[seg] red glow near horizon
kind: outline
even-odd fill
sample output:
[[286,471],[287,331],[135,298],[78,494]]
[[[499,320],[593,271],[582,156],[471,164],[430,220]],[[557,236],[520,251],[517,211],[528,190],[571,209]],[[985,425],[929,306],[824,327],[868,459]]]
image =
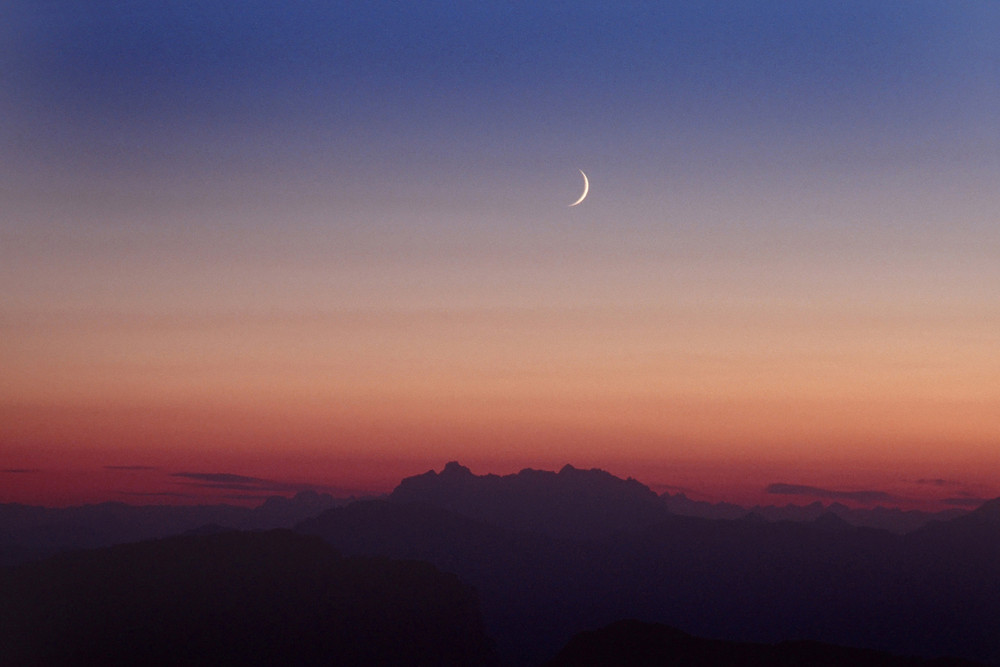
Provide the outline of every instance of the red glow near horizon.
[[[934,511],[955,506],[942,501],[955,498],[988,498],[997,495],[1000,488],[994,474],[965,465],[935,461],[894,465],[872,459],[865,466],[850,458],[829,458],[824,462],[762,460],[742,454],[725,462],[710,458],[680,457],[670,461],[662,459],[634,460],[605,452],[572,458],[551,446],[551,454],[541,457],[527,453],[539,444],[528,442],[520,456],[516,453],[471,456],[467,446],[451,448],[451,456],[437,458],[434,447],[400,456],[375,446],[368,457],[332,455],[305,448],[287,450],[258,448],[252,457],[243,449],[225,450],[193,447],[139,451],[118,447],[64,450],[41,445],[17,449],[4,471],[0,501],[55,506],[111,501],[133,504],[194,504],[222,502],[252,506],[272,495],[290,496],[300,490],[311,489],[340,497],[374,495],[390,492],[404,477],[442,469],[447,460],[458,460],[478,474],[513,474],[525,468],[557,470],[568,464],[578,468],[600,468],[620,477],[633,477],[659,493],[683,493],[693,500],[732,503],[748,506],[839,502],[854,507],[876,505]],[[247,481],[231,488],[177,473],[237,475]],[[792,495],[767,493],[770,484],[796,485],[808,489]],[[885,494],[885,498],[866,503],[851,499],[851,492],[874,491]],[[812,494],[807,487],[821,490]]]

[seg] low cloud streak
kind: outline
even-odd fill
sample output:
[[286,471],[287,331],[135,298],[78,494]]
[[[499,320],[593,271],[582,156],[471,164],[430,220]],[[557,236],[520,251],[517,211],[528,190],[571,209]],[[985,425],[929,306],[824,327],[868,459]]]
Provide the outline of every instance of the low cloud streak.
[[170,475],[172,477],[190,480],[189,484],[196,487],[233,491],[268,493],[295,493],[308,490],[315,491],[321,490],[315,485],[311,484],[293,483],[228,473],[184,472],[177,472]]
[[979,507],[990,499],[975,497],[952,497],[950,498],[945,498],[940,501],[944,504],[959,507],[975,509]]
[[864,503],[884,502],[898,500],[896,496],[883,491],[872,490],[845,491],[826,489],[812,486],[781,483],[774,483],[767,486],[765,490],[767,494],[809,496],[819,498],[835,500],[849,500]]

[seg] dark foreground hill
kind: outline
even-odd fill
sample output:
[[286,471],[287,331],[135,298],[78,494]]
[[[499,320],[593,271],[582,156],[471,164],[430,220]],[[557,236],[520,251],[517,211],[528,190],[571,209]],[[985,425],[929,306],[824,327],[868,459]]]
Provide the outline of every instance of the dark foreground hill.
[[591,548],[585,543],[503,528],[432,506],[388,501],[365,501],[328,511],[299,525],[296,530],[321,537],[346,554],[375,554],[396,558],[424,560],[457,575],[477,588],[490,634],[496,640],[501,660],[509,665],[534,665],[555,652],[572,634],[581,629],[622,617],[593,616],[594,605],[604,610],[604,604],[589,597],[597,592],[580,566],[591,561]]
[[598,630],[583,632],[575,636],[555,658],[545,663],[544,667],[663,667],[667,665],[683,665],[687,667],[975,667],[976,663],[960,659],[945,658],[926,660],[863,649],[849,648],[808,641],[789,641],[771,645],[715,640],[695,637],[665,625],[628,621],[620,621]]
[[474,592],[453,575],[442,573],[426,563],[363,557],[343,557],[316,538],[281,530],[257,533],[226,532],[210,535],[180,537],[66,554],[0,572],[0,665],[488,665],[493,663],[491,642],[485,633]]

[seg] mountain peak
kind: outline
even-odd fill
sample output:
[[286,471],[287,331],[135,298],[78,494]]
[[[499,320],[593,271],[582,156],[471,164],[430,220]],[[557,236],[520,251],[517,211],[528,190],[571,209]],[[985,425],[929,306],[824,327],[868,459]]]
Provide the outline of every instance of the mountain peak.
[[403,480],[391,494],[391,499],[398,502],[414,502],[440,507],[450,511],[505,527],[567,537],[592,537],[651,524],[660,519],[666,510],[659,498],[651,489],[632,479],[624,480],[600,469],[581,470],[567,464],[558,472],[528,469],[509,475],[476,475],[457,462],[449,462],[441,473],[430,472]]
[[458,477],[469,477],[474,476],[469,468],[462,465],[457,461],[451,461],[446,464],[439,476]]
[[988,500],[971,512],[969,516],[978,517],[982,519],[987,519],[991,521],[1000,521],[1000,497],[990,500]]
[[820,529],[836,531],[853,529],[853,527],[839,515],[831,511],[827,511],[812,521],[812,525]]

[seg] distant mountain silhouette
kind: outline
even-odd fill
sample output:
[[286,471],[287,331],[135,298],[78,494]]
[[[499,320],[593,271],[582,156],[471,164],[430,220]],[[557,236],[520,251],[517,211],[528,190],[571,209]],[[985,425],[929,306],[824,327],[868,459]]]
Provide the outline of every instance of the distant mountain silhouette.
[[344,558],[318,539],[282,530],[255,533],[229,531],[206,536],[179,537],[59,555],[47,560],[0,571],[0,665],[493,665],[491,642],[486,636],[474,592],[451,574],[445,574],[424,563],[376,558]]
[[923,534],[940,535],[951,534],[955,536],[959,534],[966,534],[971,537],[978,536],[986,537],[991,535],[995,536],[1000,530],[1000,498],[984,502],[979,508],[950,521],[941,521],[930,523],[919,532]]
[[291,527],[302,520],[349,501],[311,491],[303,491],[290,498],[276,496],[269,498],[255,509],[224,504],[189,506],[130,505],[117,502],[111,502],[63,508],[49,508],[16,504],[0,504],[0,566],[25,562],[68,550],[100,547],[182,534],[207,525],[214,525],[229,529],[253,530]]
[[634,479],[623,480],[599,469],[581,470],[566,464],[558,473],[528,469],[512,475],[474,475],[468,468],[451,461],[440,474],[432,471],[402,480],[389,497],[394,502],[413,502],[436,506],[511,529],[538,532],[557,537],[591,538],[631,530],[654,523],[662,518],[666,510],[656,493]]
[[[405,479],[388,499],[350,503],[318,513],[316,498],[276,500],[258,508],[133,508],[115,504],[58,510],[0,505],[0,547],[8,546],[7,558],[26,560],[43,548],[54,549],[165,530],[191,534],[190,539],[222,539],[231,528],[303,517],[294,530],[319,537],[344,554],[423,560],[466,581],[478,591],[484,620],[504,664],[534,666],[554,655],[574,634],[628,617],[676,627],[692,635],[766,644],[802,639],[921,657],[956,655],[1000,667],[1000,498],[953,519],[933,521],[909,532],[857,527],[858,511],[840,505],[750,509],[730,519],[710,519],[668,511],[666,501],[635,480],[622,480],[600,470],[522,471],[514,476],[476,475],[456,462],[442,470]],[[874,509],[869,517],[880,511],[896,520],[895,510]]]
[[930,660],[897,656],[887,653],[863,649],[848,648],[808,641],[791,641],[770,645],[706,639],[692,636],[665,625],[628,621],[620,621],[598,630],[582,632],[571,639],[568,645],[542,667],[662,667],[668,665],[683,665],[687,667],[974,667],[978,664],[967,660],[943,658]]

